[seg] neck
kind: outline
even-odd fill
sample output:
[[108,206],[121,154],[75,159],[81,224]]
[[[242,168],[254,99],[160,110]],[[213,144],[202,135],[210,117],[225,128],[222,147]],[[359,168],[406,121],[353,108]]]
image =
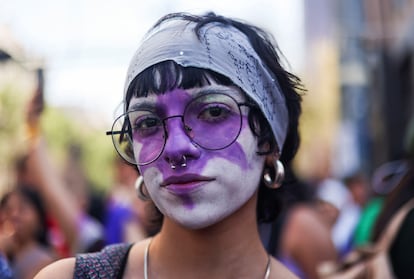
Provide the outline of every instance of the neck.
[[191,230],[183,227],[169,219],[165,218],[162,230],[152,243],[149,255],[150,261],[150,270],[164,270],[168,278],[213,278],[263,278],[268,258],[267,254],[263,247],[258,233],[256,219],[256,195],[241,208],[229,217],[210,227],[197,230]]

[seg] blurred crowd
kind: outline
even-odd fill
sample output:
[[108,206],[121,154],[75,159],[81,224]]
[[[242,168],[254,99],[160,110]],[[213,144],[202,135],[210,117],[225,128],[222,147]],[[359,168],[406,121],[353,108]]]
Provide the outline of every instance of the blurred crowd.
[[[405,152],[399,160],[384,163],[376,168],[370,176],[361,172],[357,171],[345,177],[338,178],[327,175],[307,181],[300,181],[289,168],[287,179],[292,179],[293,183],[289,187],[282,188],[285,206],[277,220],[272,224],[259,226],[264,244],[268,247],[268,251],[283,262],[301,278],[331,278],[325,275],[337,267],[344,266],[355,252],[370,249],[385,239],[390,239],[390,244],[386,253],[396,278],[412,278],[414,262],[413,252],[414,242],[414,209],[410,209],[400,225],[394,228],[396,232],[394,236],[389,234],[385,236],[386,231],[401,209],[414,201],[414,118],[406,131]],[[351,276],[334,278],[357,278]],[[375,278],[373,277],[356,277],[360,278]]]
[[133,242],[141,240],[155,233],[157,229],[152,227],[151,220],[147,217],[145,208],[147,204],[137,198],[134,185],[139,175],[136,167],[128,164],[114,156],[113,167],[115,171],[114,183],[105,195],[95,193],[86,180],[80,162],[80,151],[78,147],[74,146],[68,149],[68,160],[62,170],[58,169],[43,137],[40,127],[40,119],[43,109],[43,103],[36,92],[28,104],[26,123],[28,151],[17,158],[14,166],[15,186],[0,195],[0,278],[14,278],[19,279],[32,278],[43,267],[58,259],[81,253],[98,251],[106,245],[123,242]]
[[[123,242],[135,242],[155,234],[158,228],[152,224],[151,216],[152,204],[139,199],[134,186],[139,176],[138,169],[117,158],[113,162],[116,173],[115,182],[105,196],[95,196],[88,186],[79,163],[79,151],[75,146],[69,150],[69,162],[62,174],[56,167],[48,151],[47,144],[43,138],[39,126],[43,105],[35,94],[27,107],[28,152],[15,161],[16,185],[0,197],[0,278],[32,278],[41,268],[55,260],[78,253],[99,251],[105,245]],[[358,172],[341,179],[328,176],[318,177],[311,181],[304,181],[295,175],[292,166],[287,166],[286,177],[290,185],[279,189],[285,205],[277,220],[270,224],[259,224],[259,230],[264,244],[272,255],[278,258],[301,278],[318,278],[318,269],[324,262],[338,261],[354,248],[377,240],[393,215],[401,206],[414,197],[413,134],[408,132],[407,153],[400,161],[383,163],[370,177]],[[390,251],[391,260],[399,278],[405,278],[410,264],[407,248],[412,242],[414,215],[410,213]]]

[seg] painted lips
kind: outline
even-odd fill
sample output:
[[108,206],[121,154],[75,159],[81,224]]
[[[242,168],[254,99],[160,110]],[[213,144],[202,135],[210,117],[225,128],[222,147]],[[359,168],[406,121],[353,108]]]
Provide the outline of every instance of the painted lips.
[[198,175],[192,174],[185,174],[187,175],[175,176],[171,176],[166,179],[161,183],[161,187],[165,187],[169,191],[175,194],[179,195],[191,193],[204,185],[208,182],[214,180],[214,178],[206,177]]

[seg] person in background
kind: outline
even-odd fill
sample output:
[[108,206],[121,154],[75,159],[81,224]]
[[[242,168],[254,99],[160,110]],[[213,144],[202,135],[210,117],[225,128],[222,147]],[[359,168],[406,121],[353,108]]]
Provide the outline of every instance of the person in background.
[[353,202],[360,208],[363,208],[366,204],[370,194],[369,188],[369,184],[368,180],[364,174],[359,172],[355,173],[347,176],[342,180],[349,191],[352,197]]
[[280,53],[271,35],[257,27],[242,21],[209,13],[201,16],[183,13],[165,15],[149,32],[131,61],[124,92],[124,113],[117,118],[108,134],[112,137],[115,148],[124,159],[137,166],[144,182],[138,184],[138,192],[141,197],[151,201],[158,211],[157,217],[162,229],[155,236],[136,243],[111,245],[97,253],[83,254],[56,262],[42,270],[35,278],[134,278],[204,279],[251,278],[269,279],[284,278],[298,278],[278,260],[268,254],[261,241],[257,226],[258,222],[272,222],[281,210],[276,189],[283,183],[284,165],[289,165],[299,146],[298,122],[301,111],[301,81],[281,66]]
[[42,200],[35,190],[28,186],[18,186],[17,188],[5,194],[0,202],[1,222],[1,227],[7,227],[8,240],[3,238],[2,244],[5,246],[2,250],[8,258],[15,278],[24,279],[31,279],[40,269],[49,264],[57,258],[49,244],[47,231],[46,214]]
[[352,249],[352,240],[354,232],[359,220],[360,214],[360,209],[353,199],[352,194],[343,182],[337,179],[331,178],[327,178],[320,183],[317,187],[317,196],[319,200],[318,204],[318,208],[327,223],[331,228],[331,236],[339,257],[340,259]]
[[331,237],[331,228],[325,221],[315,206],[316,200],[313,186],[298,178],[294,173],[291,167],[287,166],[285,182],[289,186],[278,189],[283,199],[284,204],[282,212],[273,223],[267,224],[260,224],[259,228],[260,230],[262,239],[269,252],[276,257],[301,279],[318,279],[318,273],[317,267],[325,261],[337,261],[337,253]]
[[[91,215],[90,210],[92,199],[92,191],[87,179],[84,171],[81,165],[81,160],[82,152],[81,147],[77,144],[72,144],[68,150],[68,155],[63,170],[63,174],[62,178],[65,189],[72,195],[73,195],[76,202],[82,213],[81,224],[77,224],[79,229],[77,243],[75,253],[80,251],[89,252],[100,250],[105,245],[104,236],[104,227],[102,222],[96,217]],[[96,199],[95,202],[99,202]]]
[[372,232],[377,218],[383,206],[385,196],[389,191],[384,192],[384,190],[393,188],[392,184],[394,179],[390,179],[391,177],[395,177],[394,167],[391,169],[384,165],[380,165],[374,172],[369,183],[367,180],[367,195],[365,203],[360,203],[361,207],[361,214],[357,225],[355,231],[352,242],[353,247],[362,247],[369,244],[372,239]]
[[37,89],[28,103],[26,112],[27,140],[28,149],[23,160],[19,165],[20,172],[17,177],[22,181],[27,181],[41,197],[45,204],[45,208],[53,226],[51,232],[57,241],[63,256],[66,256],[81,252],[87,252],[99,250],[103,247],[103,225],[89,215],[87,209],[87,197],[86,184],[79,169],[78,162],[73,160],[77,155],[69,154],[69,161],[65,177],[58,171],[49,153],[47,145],[42,135],[40,121],[44,106],[44,101],[38,95],[42,92]]
[[0,278],[5,279],[12,279],[13,277],[13,273],[11,269],[8,261],[5,255],[1,252],[0,253]]
[[105,240],[107,244],[138,241],[144,239],[149,235],[149,231],[147,229],[148,220],[145,208],[147,203],[137,198],[135,190],[135,184],[139,176],[137,169],[118,156],[115,160],[115,183],[111,188],[108,195],[106,204],[105,225]]
[[[405,146],[405,172],[391,191],[385,198],[383,206],[376,221],[373,231],[372,242],[376,242],[380,238],[382,233],[398,210],[408,203],[414,201],[414,117],[413,117],[406,131]],[[388,254],[389,259],[396,278],[403,279],[413,278],[414,256],[414,209],[411,209],[408,213],[400,227],[390,247]]]
[[[55,214],[51,213],[46,204],[45,206],[47,218],[48,236],[51,245],[54,249],[59,257],[66,257],[71,255],[70,246],[60,226],[55,217]],[[19,185],[34,185],[30,187],[35,190],[41,197],[42,195],[39,186],[35,186],[36,176],[32,170],[29,153],[25,152],[16,159],[15,165],[16,183]]]

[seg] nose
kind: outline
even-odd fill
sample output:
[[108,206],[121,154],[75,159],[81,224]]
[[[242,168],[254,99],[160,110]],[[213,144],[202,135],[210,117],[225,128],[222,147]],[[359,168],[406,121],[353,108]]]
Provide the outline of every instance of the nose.
[[168,163],[181,163],[184,155],[187,161],[195,159],[200,156],[200,151],[198,147],[193,143],[191,139],[187,133],[188,131],[184,124],[182,120],[182,116],[172,116],[164,120],[164,124],[166,131],[166,140],[163,155],[163,159]]

